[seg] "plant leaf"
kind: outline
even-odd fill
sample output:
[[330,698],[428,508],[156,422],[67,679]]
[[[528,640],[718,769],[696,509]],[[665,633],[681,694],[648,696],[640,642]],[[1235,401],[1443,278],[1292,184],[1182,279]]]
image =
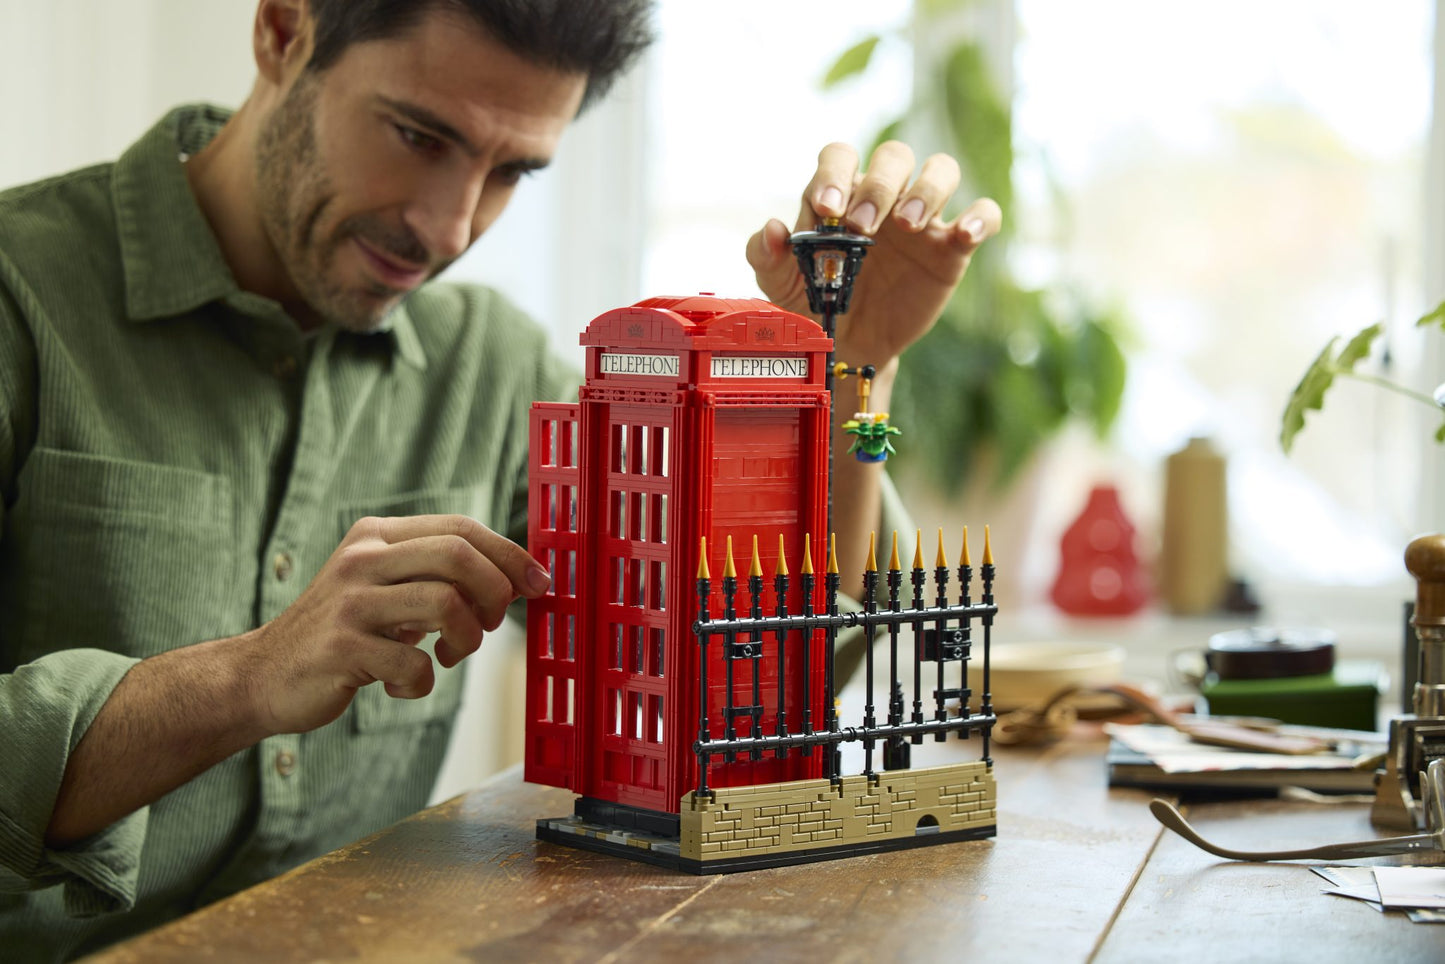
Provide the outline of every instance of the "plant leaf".
[[1374,340],[1379,336],[1383,329],[1381,323],[1375,323],[1356,334],[1341,351],[1334,364],[1337,373],[1352,371],[1356,363],[1369,356]]
[[880,38],[877,34],[868,37],[843,52],[828,70],[821,83],[822,88],[826,90],[835,86],[842,81],[866,70]]
[[1339,338],[1332,338],[1305,372],[1288,401],[1283,415],[1280,440],[1282,449],[1286,454],[1290,452],[1295,436],[1303,429],[1306,409],[1321,410],[1325,393],[1333,382],[1334,374],[1332,363],[1333,352]]
[[870,145],[865,156],[871,157],[880,145],[886,141],[899,139],[907,119],[906,115],[894,120],[879,131]]
[[1296,436],[1304,427],[1306,410],[1322,410],[1324,395],[1333,383],[1335,375],[1351,373],[1358,362],[1369,355],[1375,340],[1383,330],[1382,323],[1375,323],[1360,331],[1347,342],[1336,357],[1333,353],[1339,338],[1332,338],[1302,377],[1287,404],[1283,414],[1280,440],[1283,451],[1288,455]]
[[963,43],[948,57],[943,78],[944,100],[954,151],[972,183],[975,193],[992,197],[1005,212],[1011,210],[1013,154],[1011,106],[998,93],[981,46],[975,43]]
[[1082,324],[1075,339],[1074,355],[1076,367],[1071,379],[1070,407],[1076,414],[1089,420],[1099,438],[1104,439],[1117,416],[1121,405],[1127,372],[1127,361],[1117,340],[1102,319],[1088,318]]
[[1439,443],[1445,443],[1445,424],[1444,424],[1435,432],[1435,440]]
[[1445,302],[1443,302],[1429,312],[1417,320],[1416,327],[1422,327],[1439,322],[1445,328]]

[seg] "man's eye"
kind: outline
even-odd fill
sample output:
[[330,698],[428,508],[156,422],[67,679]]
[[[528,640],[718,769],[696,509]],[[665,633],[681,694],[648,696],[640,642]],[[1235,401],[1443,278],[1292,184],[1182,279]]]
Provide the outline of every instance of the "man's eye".
[[531,176],[535,171],[530,168],[516,168],[502,167],[494,170],[492,175],[495,180],[505,186],[515,186],[524,178]]
[[408,147],[423,153],[434,153],[441,148],[441,141],[435,137],[404,125],[398,124],[394,126],[399,136]]

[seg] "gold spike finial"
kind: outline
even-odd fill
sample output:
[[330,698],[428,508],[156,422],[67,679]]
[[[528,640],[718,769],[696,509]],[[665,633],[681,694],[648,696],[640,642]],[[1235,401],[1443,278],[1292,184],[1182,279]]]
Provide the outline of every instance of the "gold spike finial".
[[877,572],[877,567],[875,550],[876,534],[870,530],[870,537],[867,560],[865,571],[870,572]]
[[971,561],[969,549],[968,530],[967,524],[963,528],[963,538],[961,564],[963,567],[971,566]]
[[804,556],[801,570],[802,574],[811,575],[815,572],[811,561],[811,543],[810,534],[805,533],[804,541],[803,556]]
[[892,536],[892,543],[889,567],[889,572],[897,572],[901,570],[900,560],[898,550],[898,535],[897,530],[894,530]]
[[705,579],[710,579],[710,574],[707,562],[707,545],[706,536],[700,538],[700,550],[699,565],[696,578],[700,580]]
[[758,539],[755,533],[752,538],[752,555],[748,577],[762,577],[762,570],[758,547]]
[[726,539],[725,561],[724,578],[730,578],[735,579],[737,575],[734,563],[732,547],[732,538],[729,534]]
[[983,555],[983,565],[993,565],[994,561],[991,548],[990,531],[990,527],[985,524],[985,537]]
[[836,533],[831,533],[829,539],[829,549],[827,565],[827,572],[830,576],[839,574],[839,570],[836,553]]
[[944,543],[943,529],[939,526],[938,533],[938,538],[936,558],[935,564],[936,568],[947,568],[948,564],[946,558]]
[[788,576],[789,572],[786,560],[784,538],[783,534],[780,531],[778,543],[778,554],[775,575]]
[[923,569],[923,561],[921,545],[921,529],[916,530],[915,553],[912,566],[913,570],[919,570]]

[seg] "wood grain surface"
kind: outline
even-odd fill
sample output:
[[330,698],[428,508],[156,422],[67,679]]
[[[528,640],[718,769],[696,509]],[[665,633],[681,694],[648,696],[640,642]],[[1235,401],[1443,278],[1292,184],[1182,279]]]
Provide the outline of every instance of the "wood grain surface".
[[[1147,792],[1105,788],[1102,739],[1080,739],[1037,751],[1003,750],[995,754],[999,793],[998,838],[734,875],[696,877],[534,840],[534,819],[570,812],[570,793],[523,784],[517,770],[396,825],[388,830],[89,959],[94,962],[241,961],[631,961],[635,960],[892,961],[959,959],[1074,961],[1183,960],[1445,960],[1445,927],[1418,925],[1355,902],[1318,895],[1323,883],[1302,864],[1269,865],[1224,863],[1163,832],[1147,811]],[[1194,807],[1190,815],[1206,835],[1243,848],[1373,837],[1363,808],[1254,801]]]

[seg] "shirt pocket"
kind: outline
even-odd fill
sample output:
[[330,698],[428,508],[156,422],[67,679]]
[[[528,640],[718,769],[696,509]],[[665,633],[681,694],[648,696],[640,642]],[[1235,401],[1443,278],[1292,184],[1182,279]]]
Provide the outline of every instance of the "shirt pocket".
[[175,466],[38,447],[32,450],[19,476],[17,501],[7,515],[0,575],[0,606],[7,614],[7,637],[13,632],[24,662],[59,648],[97,647],[141,658],[224,635],[228,614],[235,606],[232,494],[228,478]]
[[[459,708],[462,697],[465,662],[448,670],[434,662],[435,685],[431,693],[419,699],[402,699],[389,696],[381,684],[375,683],[361,688],[353,702],[353,718],[356,731],[366,733],[451,719]],[[447,514],[467,515],[486,524],[484,514],[489,501],[489,490],[484,486],[406,493],[380,501],[355,502],[343,506],[338,515],[338,542],[357,520],[367,516],[386,517]],[[430,653],[434,640],[433,635],[419,644]]]

